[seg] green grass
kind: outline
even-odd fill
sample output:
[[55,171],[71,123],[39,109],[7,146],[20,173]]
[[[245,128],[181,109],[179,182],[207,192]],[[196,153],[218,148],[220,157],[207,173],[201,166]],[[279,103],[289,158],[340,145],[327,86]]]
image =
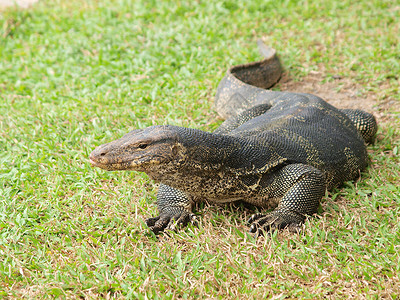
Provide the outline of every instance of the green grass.
[[[397,1],[203,1],[43,1],[28,10],[4,9],[0,17],[0,296],[15,298],[108,298],[119,297],[145,299],[168,298],[339,298],[396,298],[400,293],[400,166],[399,96],[400,52],[400,7]],[[169,124],[212,130],[221,122],[212,108],[213,98],[217,85],[229,66],[259,59],[255,41],[261,37],[277,49],[290,79],[302,82],[312,70],[322,72],[322,83],[339,75],[354,83],[358,95],[375,99],[380,126],[376,143],[369,147],[371,165],[358,183],[350,183],[324,198],[320,215],[306,222],[303,232],[298,235],[283,231],[268,238],[252,239],[247,233],[246,218],[252,211],[235,207],[220,208],[206,206],[201,211],[200,226],[157,238],[149,232],[142,220],[156,213],[155,201],[156,187],[143,173],[109,172],[91,168],[87,155],[98,145],[116,138],[133,129],[158,124]]]

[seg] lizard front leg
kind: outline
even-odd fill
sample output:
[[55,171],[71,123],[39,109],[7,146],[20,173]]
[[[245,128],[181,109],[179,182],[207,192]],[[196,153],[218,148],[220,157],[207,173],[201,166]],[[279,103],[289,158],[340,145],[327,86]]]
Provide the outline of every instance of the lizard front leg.
[[169,186],[161,184],[158,191],[157,198],[157,203],[159,214],[157,217],[147,219],[146,223],[153,232],[156,233],[166,230],[175,230],[177,225],[182,226],[186,226],[190,222],[195,225],[197,224],[195,216],[192,212],[192,201],[188,198],[186,194],[179,190]]

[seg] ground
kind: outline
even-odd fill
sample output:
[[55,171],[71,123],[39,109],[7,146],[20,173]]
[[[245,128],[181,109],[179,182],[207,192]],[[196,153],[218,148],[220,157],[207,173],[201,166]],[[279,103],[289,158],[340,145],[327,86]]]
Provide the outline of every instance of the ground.
[[[33,298],[104,299],[286,299],[396,299],[400,293],[400,100],[399,96],[400,52],[400,5],[394,0],[289,0],[285,1],[219,0],[198,1],[182,0],[42,0],[28,8],[1,8],[0,23],[0,295],[10,299]],[[88,155],[97,146],[120,137],[131,130],[158,124],[168,124],[212,131],[222,122],[213,108],[213,99],[218,83],[230,66],[260,60],[256,44],[259,38],[277,50],[286,72],[275,89],[315,93],[339,108],[361,108],[373,113],[378,119],[379,127],[376,143],[367,147],[371,162],[358,181],[346,183],[343,187],[326,194],[317,215],[308,219],[299,234],[283,231],[256,240],[249,234],[246,220],[255,210],[235,205],[220,207],[206,205],[196,212],[200,227],[188,227],[176,233],[153,236],[143,221],[158,212],[155,203],[157,187],[145,174],[134,172],[108,172],[89,166]]]
[[339,108],[362,109],[374,114],[378,122],[386,121],[398,117],[391,112],[400,112],[400,102],[390,98],[386,99],[380,99],[379,93],[365,91],[365,86],[359,85],[353,81],[339,76],[336,78],[331,78],[328,82],[326,74],[322,72],[311,71],[307,76],[298,81],[293,80],[285,73],[279,82],[277,87],[281,90],[315,94],[327,101],[334,106]]

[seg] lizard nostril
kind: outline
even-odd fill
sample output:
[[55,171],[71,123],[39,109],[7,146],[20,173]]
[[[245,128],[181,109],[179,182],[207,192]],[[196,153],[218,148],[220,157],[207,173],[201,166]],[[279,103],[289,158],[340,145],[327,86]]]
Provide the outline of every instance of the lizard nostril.
[[99,155],[101,156],[105,156],[107,154],[104,152]]

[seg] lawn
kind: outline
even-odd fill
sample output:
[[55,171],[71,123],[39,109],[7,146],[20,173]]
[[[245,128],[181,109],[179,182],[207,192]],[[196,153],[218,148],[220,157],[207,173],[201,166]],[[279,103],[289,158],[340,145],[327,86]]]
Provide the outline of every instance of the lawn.
[[[2,9],[0,17],[0,296],[11,298],[79,298],[174,299],[178,298],[223,299],[251,298],[294,299],[344,298],[395,299],[400,293],[400,92],[400,2],[391,0],[243,1],[171,1],[139,0],[59,1],[42,0],[28,10]],[[222,121],[213,110],[213,99],[218,83],[230,66],[260,59],[255,42],[260,38],[277,49],[285,69],[285,75],[276,89],[313,92],[338,106],[363,108],[375,114],[380,126],[375,144],[368,147],[371,164],[356,183],[346,183],[344,187],[326,195],[318,215],[308,220],[300,234],[284,231],[256,239],[247,233],[246,218],[253,212],[247,208],[234,206],[218,207],[206,205],[196,212],[200,220],[198,228],[190,227],[169,235],[153,236],[144,223],[144,219],[157,213],[155,202],[157,187],[145,174],[133,172],[109,172],[92,168],[88,162],[88,154],[97,146],[117,138],[133,129],[159,124],[169,124],[213,131]]]

